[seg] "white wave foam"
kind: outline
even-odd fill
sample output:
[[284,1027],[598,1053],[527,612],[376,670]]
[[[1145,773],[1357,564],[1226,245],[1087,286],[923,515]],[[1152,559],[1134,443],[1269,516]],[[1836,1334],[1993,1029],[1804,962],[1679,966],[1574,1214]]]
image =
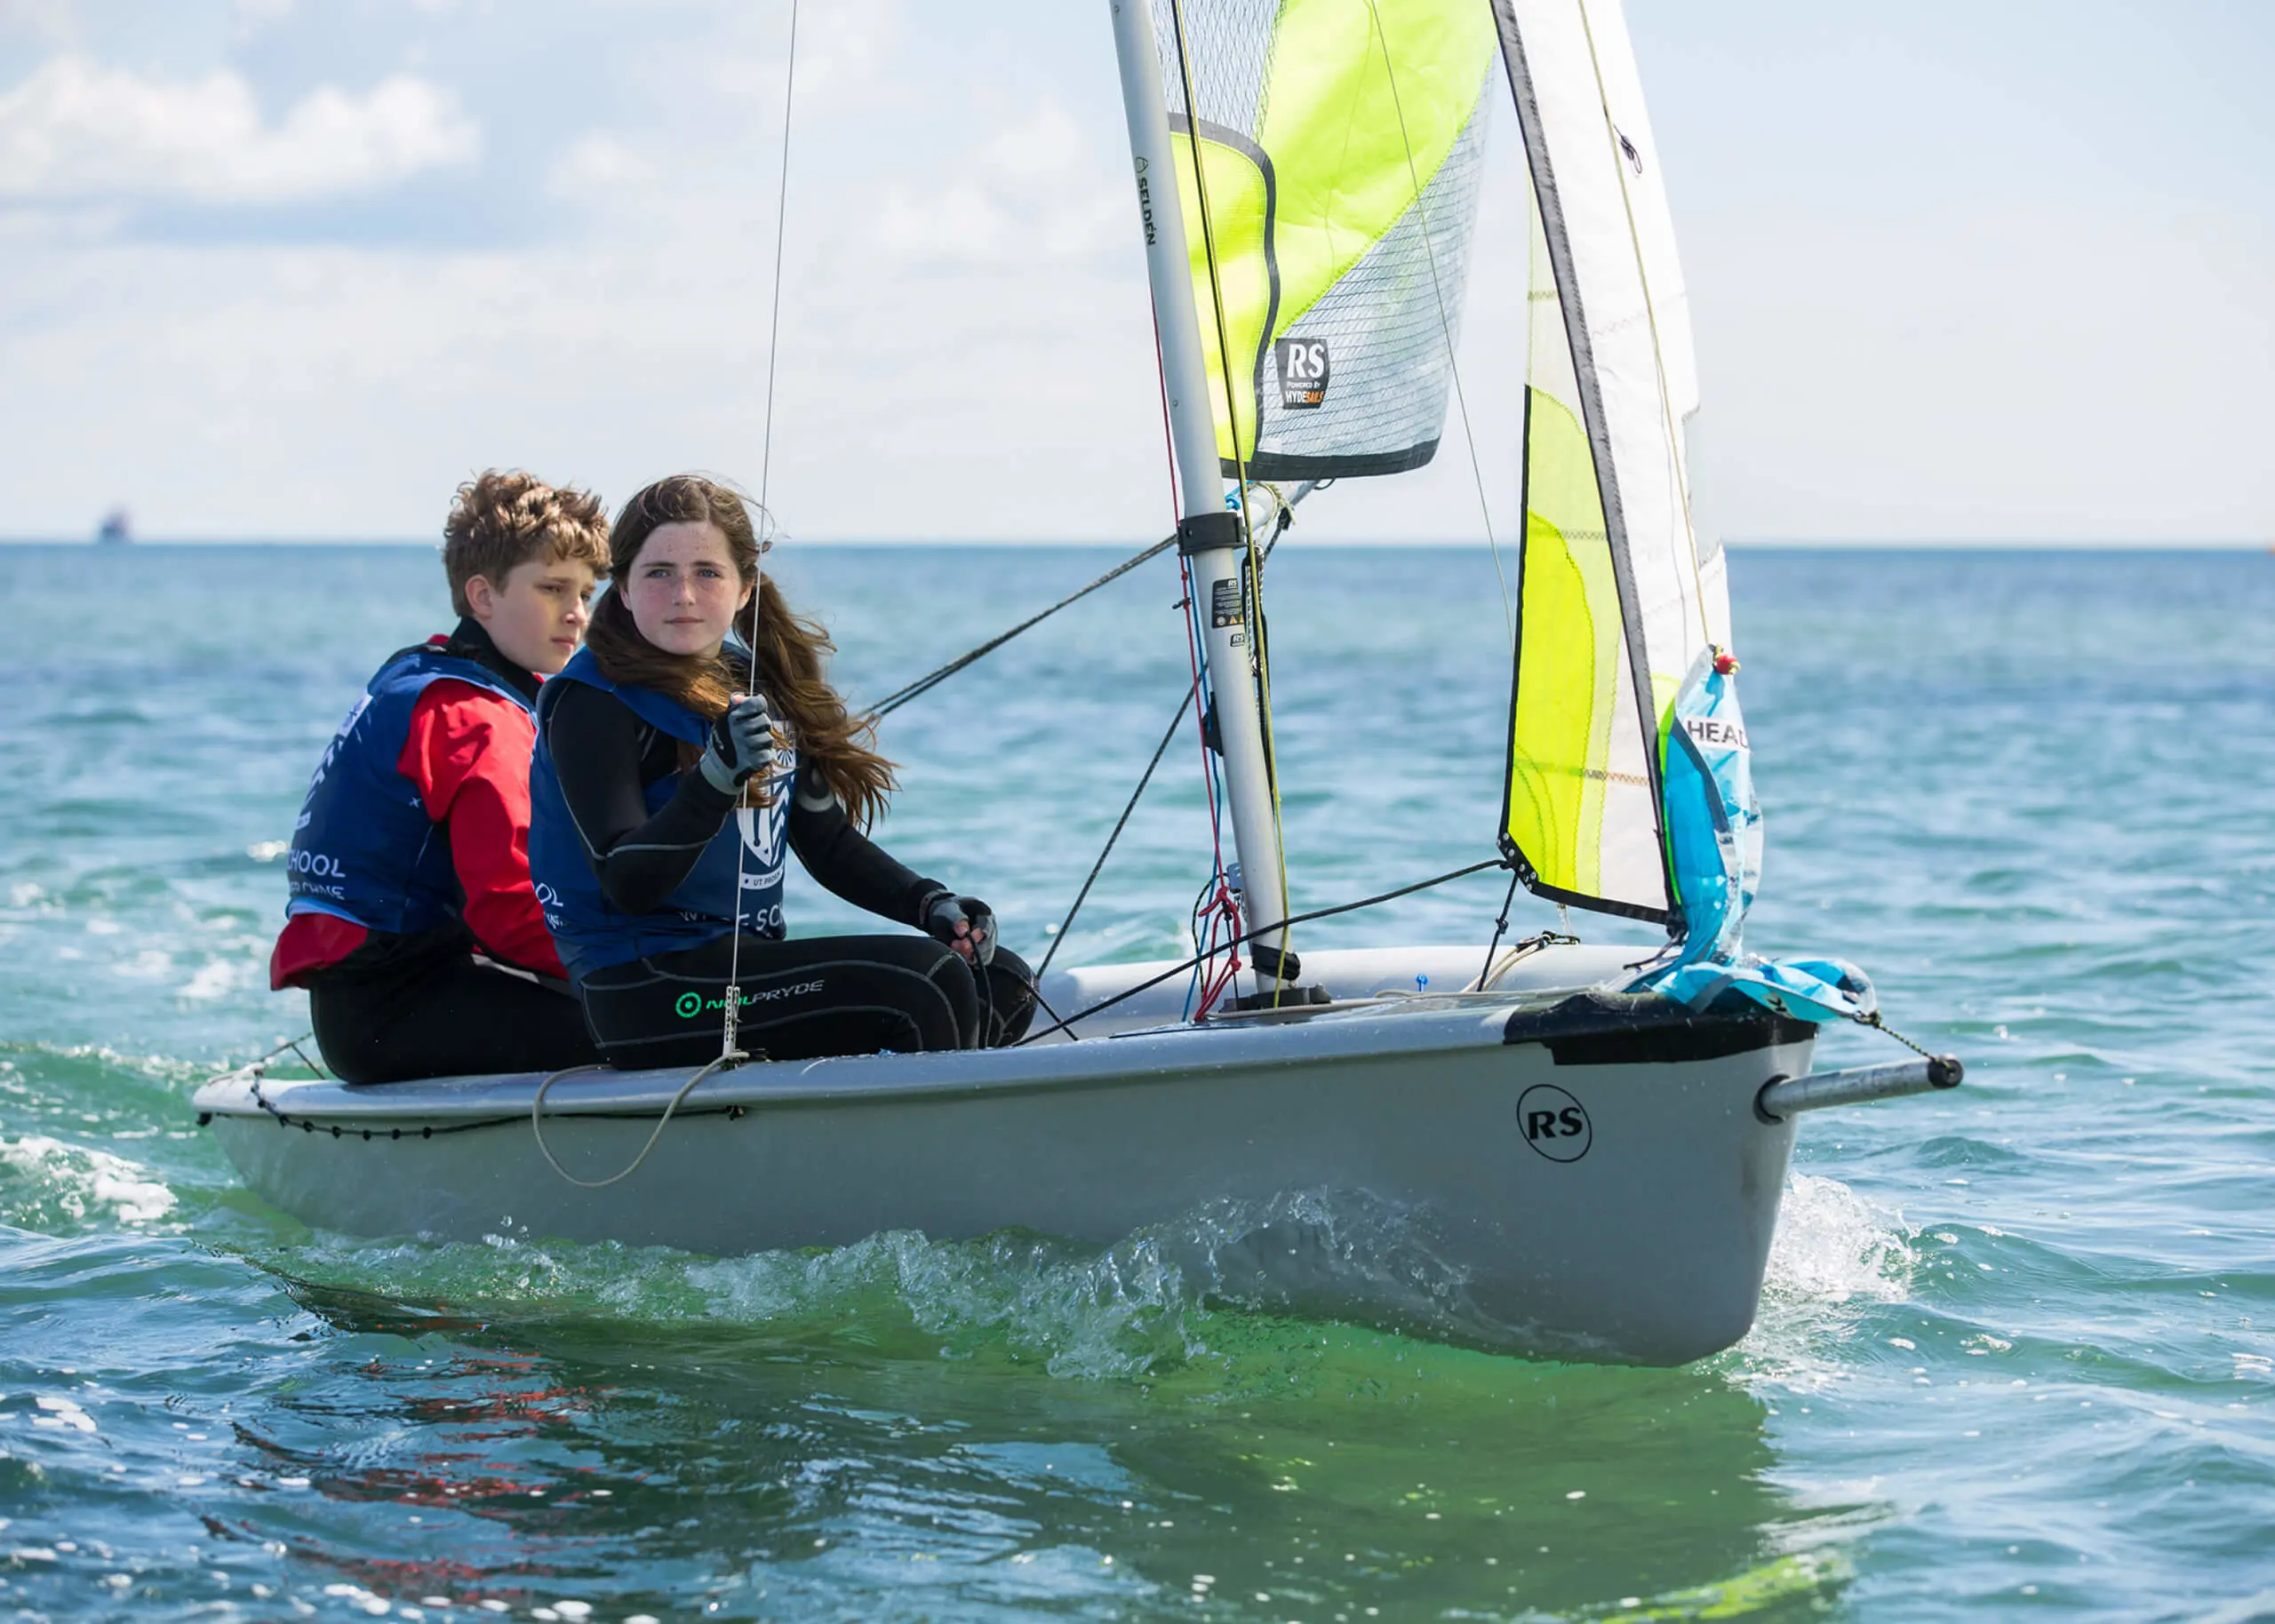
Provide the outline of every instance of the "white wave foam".
[[386,1295],[549,1313],[583,1308],[648,1323],[708,1322],[740,1325],[796,1341],[834,1336],[857,1325],[865,1340],[929,1349],[952,1358],[1008,1357],[1077,1381],[1146,1378],[1223,1352],[1207,1341],[1227,1310],[1306,1318],[1349,1316],[1474,1339],[1462,1272],[1439,1256],[1431,1235],[1411,1214],[1368,1198],[1310,1192],[1263,1202],[1214,1202],[1102,1249],[1015,1231],[970,1241],[938,1241],[914,1231],[887,1232],[827,1251],[769,1252],[722,1259],[608,1245],[538,1244],[502,1232],[481,1243],[416,1243],[296,1250],[287,1271],[305,1280],[337,1280]]
[[1901,1302],[1908,1295],[1916,1257],[1906,1242],[1899,1216],[1880,1208],[1837,1180],[1804,1174],[1792,1174],[1782,1204],[1765,1278],[1765,1295],[1840,1305],[1858,1297],[1878,1302]]
[[1835,1179],[1796,1173],[1788,1183],[1766,1270],[1762,1296],[1754,1328],[1739,1346],[1737,1367],[1744,1374],[1810,1388],[1830,1381],[1839,1366],[1825,1352],[1827,1343],[1845,1336],[1865,1306],[1901,1302],[1909,1297],[1917,1258],[1899,1214],[1880,1207]]
[[185,999],[203,1001],[217,999],[240,987],[251,984],[251,967],[245,963],[213,959],[198,968],[180,990],[178,996]]
[[1096,1379],[1127,1378],[1205,1352],[1191,1320],[1195,1305],[1176,1267],[1162,1257],[1156,1241],[1134,1238],[1098,1255],[1038,1238],[1006,1235],[972,1243],[938,1242],[902,1230],[816,1254],[772,1253],[693,1265],[686,1281],[707,1297],[706,1317],[741,1324],[841,1318],[848,1308],[884,1298],[906,1312],[920,1330],[947,1343],[943,1351],[966,1355],[990,1342],[1042,1362],[1053,1375]]
[[4,1191],[7,1221],[38,1230],[60,1218],[78,1223],[108,1210],[118,1222],[130,1224],[153,1223],[165,1217],[178,1203],[173,1192],[145,1169],[110,1152],[71,1144],[43,1135],[28,1135],[12,1142],[0,1140],[0,1163],[20,1175],[26,1187]]

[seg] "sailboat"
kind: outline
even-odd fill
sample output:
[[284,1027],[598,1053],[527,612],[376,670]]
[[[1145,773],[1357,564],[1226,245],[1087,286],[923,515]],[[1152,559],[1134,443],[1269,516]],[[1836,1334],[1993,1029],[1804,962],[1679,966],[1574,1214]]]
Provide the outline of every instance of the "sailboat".
[[[1217,1288],[1282,1306],[1531,1355],[1672,1365],[1728,1347],[1751,1326],[1800,1115],[1956,1085],[1961,1070],[1946,1056],[1814,1074],[1813,1040],[1824,1022],[1878,1019],[1869,980],[1840,959],[1765,962],[1739,944],[1762,849],[1730,636],[1725,557],[1695,536],[1684,433],[1697,398],[1688,306],[1653,136],[1618,0],[1110,0],[1182,517],[1176,537],[1212,771],[1234,849],[1215,853],[1211,905],[1189,961],[1054,969],[1041,988],[1054,1021],[1017,1048],[664,1071],[450,1079],[373,1087],[270,1078],[256,1064],[212,1080],[195,1101],[254,1190],[308,1223],[353,1233],[469,1238],[506,1232],[720,1253],[841,1246],[892,1229],[955,1239],[1015,1229],[1107,1246],[1139,1231],[1206,1238]],[[1508,745],[1496,864],[1543,898],[1625,920],[1640,937],[1296,951],[1275,797],[1260,562],[1274,490],[1403,473],[1430,462],[1445,434],[1486,135],[1497,107],[1512,109],[1525,151],[1529,244],[1521,296],[1529,313]]]

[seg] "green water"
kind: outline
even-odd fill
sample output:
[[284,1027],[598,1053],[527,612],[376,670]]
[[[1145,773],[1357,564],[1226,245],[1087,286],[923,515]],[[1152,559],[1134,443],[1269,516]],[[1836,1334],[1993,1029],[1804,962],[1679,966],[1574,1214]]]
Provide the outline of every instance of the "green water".
[[[1896,1023],[1970,1062],[1964,1090],[1807,1121],[1759,1325],[1737,1349],[1677,1372],[1537,1365],[1242,1309],[1180,1271],[1175,1227],[1099,1252],[1031,1236],[952,1244],[891,1234],[833,1253],[716,1259],[515,1238],[447,1246],[310,1233],[246,1193],[186,1104],[201,1077],[306,1029],[299,998],[267,992],[262,967],[283,892],[276,853],[321,744],[379,657],[433,627],[438,571],[415,549],[0,549],[0,665],[14,697],[0,732],[0,1614],[29,1618],[515,1618],[1967,1619],[2009,1610],[2115,1619],[2275,1619],[2275,1276],[2268,1222],[2275,780],[2275,561],[2262,555],[1741,554],[1735,595],[1771,857],[1752,945],[1843,952],[1873,969]],[[1484,553],[1288,553],[1273,569],[1274,680],[1297,906],[1383,889],[1489,853],[1507,677],[1497,589]],[[1184,671],[1169,574],[1141,573],[900,713],[886,738],[909,784],[883,833],[896,851],[996,904],[1012,943],[1038,954],[1175,705]],[[847,689],[879,694],[1110,562],[1100,553],[930,549],[794,553],[785,579],[838,631]],[[1076,959],[1175,953],[1208,839],[1193,762],[1174,753],[1066,951]],[[1489,875],[1318,929],[1315,943],[1483,938],[1501,896]],[[809,887],[792,902],[807,928],[852,922]],[[1831,1039],[1823,1064],[1885,1056],[1857,1033]]]

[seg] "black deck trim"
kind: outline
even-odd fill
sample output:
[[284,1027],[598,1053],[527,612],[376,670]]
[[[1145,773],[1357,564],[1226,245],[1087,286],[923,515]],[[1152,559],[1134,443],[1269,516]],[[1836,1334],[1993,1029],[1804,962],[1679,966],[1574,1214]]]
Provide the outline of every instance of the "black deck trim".
[[1702,1013],[1656,994],[1577,993],[1548,1007],[1517,1011],[1505,1025],[1504,1044],[1544,1044],[1558,1066],[1678,1063],[1719,1058],[1808,1040],[1816,1031],[1812,1024],[1778,1015],[1742,997],[1722,999]]

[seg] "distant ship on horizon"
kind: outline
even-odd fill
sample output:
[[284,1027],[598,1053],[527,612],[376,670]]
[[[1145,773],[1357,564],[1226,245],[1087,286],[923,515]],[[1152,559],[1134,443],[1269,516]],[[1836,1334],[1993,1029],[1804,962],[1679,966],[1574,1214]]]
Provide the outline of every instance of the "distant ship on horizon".
[[95,539],[100,545],[126,545],[133,540],[130,515],[125,506],[116,506],[106,514],[99,526]]

